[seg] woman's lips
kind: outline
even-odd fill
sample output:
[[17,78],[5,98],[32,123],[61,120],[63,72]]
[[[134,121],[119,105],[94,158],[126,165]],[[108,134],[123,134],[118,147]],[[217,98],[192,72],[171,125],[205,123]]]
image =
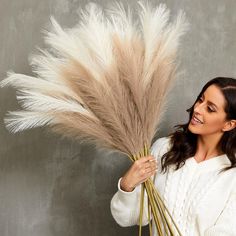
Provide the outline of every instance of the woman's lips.
[[199,120],[198,120],[194,115],[191,120],[191,124],[194,125],[199,125],[203,123]]

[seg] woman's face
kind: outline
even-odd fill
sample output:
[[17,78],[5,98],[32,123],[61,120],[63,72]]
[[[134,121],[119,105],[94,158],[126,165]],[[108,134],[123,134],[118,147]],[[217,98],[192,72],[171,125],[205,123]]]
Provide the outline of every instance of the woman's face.
[[191,120],[189,123],[188,128],[192,133],[202,135],[222,134],[223,134],[222,130],[225,126],[226,122],[226,114],[224,110],[225,104],[226,102],[224,97],[221,91],[217,86],[213,84],[208,87],[203,94],[195,104],[194,107],[193,115]]

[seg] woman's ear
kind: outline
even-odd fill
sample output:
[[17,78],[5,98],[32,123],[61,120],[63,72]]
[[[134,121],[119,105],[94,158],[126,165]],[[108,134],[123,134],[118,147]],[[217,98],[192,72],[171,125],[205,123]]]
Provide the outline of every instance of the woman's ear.
[[223,129],[222,130],[222,131],[226,132],[224,131],[229,131],[235,128],[236,128],[236,120],[229,120],[231,121],[227,121],[226,124],[225,124]]

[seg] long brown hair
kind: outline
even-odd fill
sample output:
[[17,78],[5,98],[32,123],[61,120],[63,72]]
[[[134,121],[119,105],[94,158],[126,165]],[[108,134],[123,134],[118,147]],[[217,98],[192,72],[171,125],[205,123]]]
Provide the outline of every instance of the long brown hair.
[[[165,173],[170,165],[175,165],[175,170],[179,169],[184,165],[186,160],[191,157],[196,153],[197,145],[197,135],[189,131],[188,126],[192,116],[194,108],[195,103],[199,100],[202,95],[209,86],[214,84],[220,89],[226,100],[226,104],[224,109],[227,115],[226,118],[227,120],[236,119],[236,79],[232,78],[224,77],[216,77],[205,84],[193,105],[189,109],[185,110],[189,113],[189,121],[185,124],[174,125],[175,131],[170,134],[170,138],[171,146],[170,150],[162,156],[161,160],[162,170]],[[232,129],[232,130],[224,132],[224,133],[220,141],[221,150],[225,153],[231,162],[231,166],[227,167],[222,170],[223,171],[236,167],[236,128]]]

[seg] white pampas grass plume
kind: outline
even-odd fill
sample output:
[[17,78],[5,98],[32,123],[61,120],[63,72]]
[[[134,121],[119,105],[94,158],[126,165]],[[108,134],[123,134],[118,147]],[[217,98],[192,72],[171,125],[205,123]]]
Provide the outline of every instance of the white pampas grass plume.
[[[1,86],[12,86],[18,90],[17,99],[27,113],[27,119],[22,119],[24,113],[19,114],[21,118],[19,122],[15,122],[17,118],[16,114],[9,113],[15,116],[11,128],[25,122],[21,127],[30,128],[34,126],[42,126],[48,124],[54,131],[54,122],[59,116],[64,128],[68,119],[62,120],[65,115],[70,117],[70,122],[76,124],[74,128],[79,136],[80,132],[86,133],[83,123],[77,123],[72,120],[89,118],[91,122],[97,120],[96,135],[100,132],[108,136],[102,140],[113,139],[110,149],[115,148],[129,155],[140,152],[145,142],[149,148],[163,113],[165,105],[165,98],[172,82],[176,76],[177,65],[176,60],[180,37],[186,32],[188,26],[184,13],[180,12],[173,23],[168,22],[170,13],[165,4],[155,7],[147,3],[139,2],[138,20],[135,19],[130,8],[125,9],[121,3],[114,4],[112,8],[105,11],[99,6],[93,3],[86,6],[85,10],[81,10],[81,21],[73,28],[64,30],[51,16],[52,29],[45,31],[45,41],[51,49],[50,52],[39,49],[40,54],[31,57],[31,64],[36,77],[13,73],[9,73],[7,78],[1,81]],[[30,121],[30,112],[37,114],[50,114],[50,123],[41,122],[37,123],[34,118]],[[61,132],[58,124],[56,131]],[[63,135],[67,133],[63,127]],[[98,134],[97,141],[102,138]],[[8,128],[10,123],[8,118]],[[85,135],[90,136],[89,132]]]
[[55,112],[59,111],[72,112],[76,113],[77,112],[84,115],[94,117],[93,114],[92,114],[81,105],[77,102],[73,100],[58,98],[47,95],[42,94],[37,92],[24,90],[21,90],[17,92],[17,96],[16,97],[20,105],[26,110],[30,110],[32,111],[37,110],[43,112],[43,111],[50,112]]
[[50,116],[50,115],[37,112],[17,111],[12,111],[7,113],[8,118],[7,116],[4,120],[5,123],[7,128],[13,133],[36,127],[39,127],[50,124],[52,122],[53,118],[53,116]]

